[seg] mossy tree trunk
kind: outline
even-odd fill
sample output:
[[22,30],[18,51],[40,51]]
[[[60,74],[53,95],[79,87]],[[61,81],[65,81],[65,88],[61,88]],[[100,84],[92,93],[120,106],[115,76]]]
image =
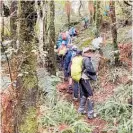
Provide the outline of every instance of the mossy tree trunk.
[[44,28],[43,26],[44,30],[43,28],[44,33],[43,38],[44,43],[44,47],[47,47],[47,42],[46,44],[48,35],[48,31],[47,26],[48,28],[47,23],[47,18],[48,14],[47,16],[48,12],[47,14],[48,10],[48,1],[46,0],[47,1],[43,1],[44,7],[44,11],[43,9],[44,15],[44,19],[43,24],[44,22]]
[[38,55],[39,62],[42,67],[44,67],[45,62],[44,51],[43,46],[44,48],[45,41],[44,37],[45,29],[44,21],[45,15],[44,8],[45,10],[45,5],[44,1],[36,1],[36,5],[38,18],[37,21],[38,19],[38,25],[37,26],[39,27],[38,38],[39,44],[38,42],[39,53],[39,57]]
[[4,39],[4,23],[3,10],[3,2],[4,1],[0,0],[0,17],[1,21],[0,26],[0,41],[3,41]]
[[96,31],[96,36],[99,36],[100,32],[100,1],[96,1],[95,6],[96,7],[95,10],[96,8],[95,13],[95,17]]
[[16,47],[17,35],[17,1],[12,1],[10,11],[10,29],[12,42],[12,46],[15,48],[18,48]]
[[[116,52],[118,50],[117,39],[117,33],[116,20],[115,7],[115,1],[112,1],[110,4],[110,15],[112,23],[112,25],[111,29],[113,41],[114,49]],[[115,64],[118,64],[119,60],[119,53],[118,52],[114,54],[115,60]]]
[[18,55],[18,59],[20,56],[21,60],[20,58],[19,74],[22,75],[18,77],[17,82],[17,92],[16,99],[17,99],[16,106],[15,105],[16,112],[15,112],[17,119],[16,117],[17,122],[14,126],[14,133],[22,132],[25,133],[37,133],[37,125],[36,108],[38,92],[38,83],[36,71],[37,62],[37,58],[35,53],[33,52],[35,49],[34,37],[35,38],[34,28],[36,21],[35,2],[33,1],[19,1],[20,3],[20,27],[21,27],[19,31],[20,32],[19,36],[20,35],[19,39],[20,45]]
[[55,27],[54,23],[55,15],[55,9],[54,0],[51,0],[49,4],[50,4],[50,18],[49,33],[49,38],[48,53],[47,57],[48,61],[48,65],[47,68],[50,73],[50,74],[55,75],[56,75],[56,60],[54,51],[55,39]]

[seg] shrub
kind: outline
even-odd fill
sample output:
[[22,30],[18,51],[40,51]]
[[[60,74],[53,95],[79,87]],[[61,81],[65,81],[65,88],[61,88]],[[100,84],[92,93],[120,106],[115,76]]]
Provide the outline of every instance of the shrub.
[[128,104],[128,99],[131,97],[132,93],[131,85],[120,85],[116,90],[113,97],[104,102],[102,105],[97,105],[97,108],[98,112],[102,118],[109,122],[110,125],[109,125],[107,129],[108,131],[110,130],[117,131],[119,133],[131,133],[132,126],[131,119],[131,114],[132,110],[131,105]]

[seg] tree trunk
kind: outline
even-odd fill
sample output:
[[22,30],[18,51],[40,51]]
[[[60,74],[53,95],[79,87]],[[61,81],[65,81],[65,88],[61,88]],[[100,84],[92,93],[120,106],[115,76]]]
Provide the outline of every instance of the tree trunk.
[[46,51],[47,51],[48,45],[47,41],[48,43],[48,19],[47,21],[48,15],[48,1],[46,0],[47,1],[43,1],[44,5],[44,11],[43,9],[44,15],[44,22],[43,20],[44,26],[44,31],[43,29],[44,32],[43,37],[44,43],[43,50]]
[[[1,26],[0,31],[0,41],[3,41],[3,35],[2,30],[3,28],[2,23],[3,17],[2,12],[3,8],[2,3],[3,5],[2,0],[0,0],[0,28]],[[2,100],[0,98],[0,112],[1,110],[0,119],[1,117],[0,124],[0,128],[1,126],[0,131],[0,133],[2,133],[2,125],[3,127],[2,122],[3,122],[2,117],[2,110],[3,112],[2,107]]]
[[55,55],[54,51],[55,39],[55,28],[54,21],[55,13],[55,9],[54,0],[51,0],[50,3],[50,20],[49,31],[50,29],[49,34],[49,39],[48,54],[48,71],[51,73],[49,74],[56,75],[56,68]]
[[[36,106],[38,91],[38,83],[36,71],[37,59],[36,55],[33,51],[35,48],[34,37],[35,33],[34,32],[34,28],[36,21],[36,14],[34,6],[35,6],[35,2],[33,1],[19,1],[20,3],[20,21],[20,31],[19,29],[20,35],[19,39],[20,45],[18,54],[18,58],[20,57],[21,59],[19,60],[20,64],[19,68],[19,74],[21,74],[22,75],[18,77],[17,82],[17,93],[16,97],[17,101],[15,108],[16,108],[16,112],[15,113],[17,118],[17,122],[15,126],[14,127],[14,133],[23,132],[32,133],[36,133],[37,131],[37,127],[36,110]],[[29,115],[33,114],[32,115],[32,116]],[[29,122],[26,121],[30,120],[29,121]]]
[[68,31],[70,28],[70,14],[67,15],[68,21]]
[[80,0],[80,1],[79,5],[80,3],[78,11],[79,12],[79,16],[82,17],[81,12],[81,10],[80,12],[82,5],[83,7],[82,1]]
[[43,32],[44,30],[43,36],[44,46],[46,46],[47,38],[48,34],[47,27],[47,16],[48,6],[47,8],[48,4],[48,1],[43,1],[44,7],[43,8],[44,18],[43,22],[44,26],[43,29],[44,27]]
[[70,17],[71,5],[70,1],[66,1],[65,6],[66,10],[65,8],[67,14],[68,26],[68,31],[70,28]]
[[44,38],[45,28],[44,22],[45,12],[43,11],[44,9],[45,4],[44,1],[37,1],[37,5],[36,3],[37,7],[38,21],[38,25],[36,26],[39,26],[39,32],[38,36],[39,44],[38,42],[39,55],[38,60],[39,58],[39,64],[43,67],[44,67],[45,61],[44,52],[43,47],[45,42]]
[[[110,15],[112,23],[112,25],[111,29],[113,41],[114,49],[115,51],[118,50],[117,39],[117,32],[116,21],[115,8],[115,1],[112,1],[110,4]],[[115,60],[115,64],[118,64],[119,56],[119,55],[117,52],[115,55],[114,53]]]
[[13,48],[17,48],[16,44],[17,38],[17,1],[12,1],[11,5],[10,14],[11,14],[10,17],[10,30],[11,34],[12,44]]
[[95,16],[96,30],[96,36],[99,36],[100,32],[100,1],[96,1],[96,11]]
[[4,1],[0,0],[0,41],[3,41],[4,39],[4,23],[3,10],[3,2]]

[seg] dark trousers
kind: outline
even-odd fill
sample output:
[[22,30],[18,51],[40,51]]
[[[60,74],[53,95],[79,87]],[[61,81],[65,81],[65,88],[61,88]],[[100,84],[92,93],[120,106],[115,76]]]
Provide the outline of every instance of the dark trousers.
[[75,81],[73,81],[73,92],[74,98],[78,98],[79,90],[79,83]]
[[88,27],[88,22],[85,22],[84,27],[86,30]]
[[91,87],[89,79],[82,79],[82,77],[79,83],[80,87],[80,97],[84,96],[84,97],[88,98],[89,96],[93,96],[93,92]]
[[59,65],[59,69],[62,70],[63,70],[64,64],[64,60],[65,56],[61,55],[59,57],[58,55]]
[[68,79],[70,75],[68,72],[69,71],[64,68],[64,78],[67,78]]

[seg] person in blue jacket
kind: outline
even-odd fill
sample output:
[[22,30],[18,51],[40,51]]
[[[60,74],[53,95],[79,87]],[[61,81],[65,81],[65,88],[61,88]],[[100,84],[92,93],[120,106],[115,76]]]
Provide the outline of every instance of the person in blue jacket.
[[69,69],[70,65],[70,64],[72,57],[76,55],[77,48],[74,44],[74,46],[69,46],[69,47],[65,56],[64,61],[64,75],[66,79],[70,76],[70,69],[69,71],[70,67]]
[[77,36],[77,32],[76,28],[72,27],[69,29],[69,35],[72,37]]
[[63,39],[62,34],[62,33],[59,34],[58,39],[56,43],[56,49],[58,49],[62,44],[62,43],[66,45],[67,47],[70,43],[71,45],[71,38],[68,31],[64,32],[63,35],[64,33],[66,37],[64,38],[66,39]]

